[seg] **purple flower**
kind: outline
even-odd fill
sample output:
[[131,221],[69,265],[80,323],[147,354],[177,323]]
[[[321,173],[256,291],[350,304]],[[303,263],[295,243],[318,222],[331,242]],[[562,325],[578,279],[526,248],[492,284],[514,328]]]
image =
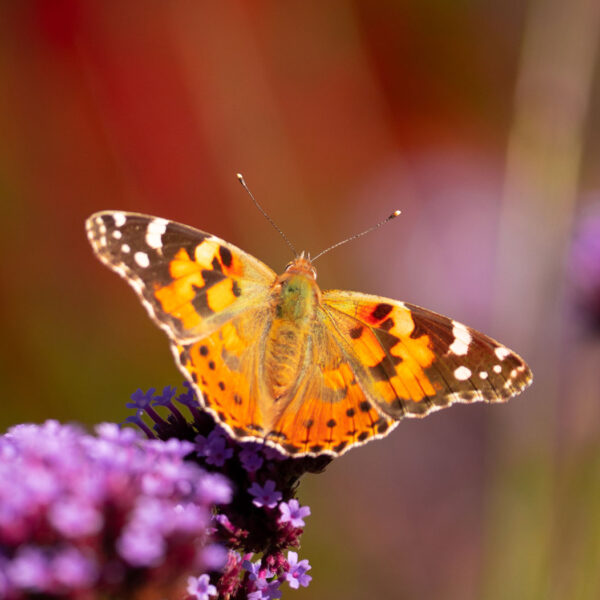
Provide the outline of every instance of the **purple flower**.
[[311,568],[307,559],[298,562],[298,553],[289,550],[287,560],[289,568],[285,574],[285,578],[291,588],[296,589],[300,586],[307,587],[312,579],[312,576],[306,574]]
[[263,487],[255,481],[247,491],[255,498],[252,501],[255,506],[259,507],[274,508],[281,499],[282,497],[281,492],[277,491],[275,482],[272,480],[267,480]]
[[305,523],[303,519],[311,514],[310,507],[306,506],[300,507],[298,500],[292,499],[288,502],[281,502],[279,506],[281,514],[279,521],[281,523],[289,522],[293,527],[297,528],[304,527]]
[[162,394],[154,396],[152,400],[152,406],[164,406],[170,408],[172,407],[172,400],[176,392],[176,388],[171,386],[165,386],[163,389]]
[[96,581],[98,576],[98,572],[96,561],[82,552],[74,548],[67,548],[55,556],[52,561],[52,572],[59,583],[65,587],[78,589],[92,587]]
[[151,406],[152,402],[156,388],[149,388],[147,392],[143,392],[143,390],[139,389],[131,395],[132,402],[126,403],[126,407],[129,408],[139,410],[147,410]]
[[17,552],[12,561],[6,567],[8,578],[16,589],[34,592],[42,592],[48,590],[51,582],[51,569],[45,554],[38,548],[31,546],[22,546]]
[[228,481],[223,475],[216,473],[207,473],[198,483],[196,487],[196,496],[201,502],[209,504],[228,504],[231,502],[232,494],[231,486]]
[[249,560],[243,560],[242,567],[248,572],[248,576],[250,580],[256,582],[259,587],[263,587],[267,584],[267,579],[273,578],[273,573],[269,569],[261,567],[261,562],[260,560],[253,562]]
[[199,403],[195,393],[188,381],[182,383],[186,390],[187,391],[177,396],[176,401],[190,408],[194,409],[198,408]]
[[259,454],[258,449],[256,444],[246,444],[239,454],[240,461],[244,469],[250,473],[254,473],[261,468],[264,462],[263,457]]
[[210,584],[210,580],[208,574],[204,574],[198,577],[189,577],[187,581],[187,593],[195,600],[208,600],[210,596],[217,596],[217,590],[214,585]]
[[68,538],[74,538],[92,535],[97,533],[103,525],[103,517],[97,508],[90,504],[86,498],[79,498],[73,497],[59,500],[51,505],[48,510],[48,517],[50,522],[58,532]]
[[248,594],[248,600],[276,600],[282,597],[282,593],[280,589],[280,582],[277,580],[266,583],[263,587],[262,587]]
[[196,437],[196,447],[198,455],[205,458],[207,464],[219,467],[223,466],[227,460],[233,456],[233,449],[227,446],[227,442],[224,436],[217,430],[213,430],[206,439],[200,435]]
[[115,425],[103,424],[97,427],[98,437],[91,436],[76,428],[50,421],[41,426],[25,425],[14,427],[0,437],[0,596],[23,597],[33,594],[52,596],[121,595],[116,587],[121,581],[128,596],[134,596],[145,586],[162,585],[204,568],[204,550],[212,548],[206,555],[214,569],[223,563],[225,550],[214,544],[211,537],[213,530],[212,512],[217,501],[223,503],[231,499],[231,487],[223,475],[205,473],[198,465],[182,460],[194,446],[184,441],[141,440],[139,434],[131,430],[121,431]]

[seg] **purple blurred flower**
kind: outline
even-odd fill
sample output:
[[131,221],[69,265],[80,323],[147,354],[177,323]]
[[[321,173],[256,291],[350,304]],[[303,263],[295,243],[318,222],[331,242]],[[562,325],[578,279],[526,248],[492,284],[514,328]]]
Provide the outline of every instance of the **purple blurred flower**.
[[134,430],[121,431],[113,424],[98,425],[96,438],[76,428],[48,421],[44,425],[18,425],[0,437],[0,596],[19,599],[34,594],[71,597],[75,592],[119,596],[119,585],[130,595],[147,587],[177,581],[184,573],[204,569],[203,548],[211,547],[213,555],[219,554],[210,537],[213,526],[212,513],[215,504],[231,499],[231,489],[223,475],[205,473],[198,465],[182,460],[194,447],[187,441],[142,440]]
[[285,573],[285,577],[290,587],[297,590],[300,586],[307,587],[312,579],[312,576],[306,574],[311,568],[307,559],[298,562],[298,553],[289,550],[287,560],[289,567],[288,571]]
[[590,204],[575,225],[570,254],[569,274],[572,286],[573,301],[582,312],[587,321],[598,331],[600,327],[600,202]]
[[252,501],[255,506],[260,507],[274,508],[281,499],[283,495],[276,488],[276,483],[272,480],[267,480],[263,487],[255,481],[247,491],[255,498]]
[[279,506],[281,514],[279,521],[281,523],[289,522],[293,527],[297,528],[304,527],[305,523],[303,519],[311,514],[310,507],[307,506],[301,507],[297,499],[292,499],[288,502],[281,502]]
[[98,575],[98,570],[96,561],[85,553],[75,548],[68,548],[58,552],[52,561],[51,568],[57,581],[66,588],[72,588],[76,589],[87,588],[91,588],[96,582]]
[[210,580],[208,575],[204,574],[198,577],[189,577],[187,581],[187,593],[195,600],[209,600],[209,597],[217,595],[217,590],[214,585],[210,584]]

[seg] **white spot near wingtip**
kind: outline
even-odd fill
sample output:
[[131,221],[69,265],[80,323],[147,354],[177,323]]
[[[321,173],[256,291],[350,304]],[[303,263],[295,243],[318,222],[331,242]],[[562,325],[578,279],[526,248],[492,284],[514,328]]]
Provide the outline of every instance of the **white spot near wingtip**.
[[494,349],[494,351],[498,359],[502,361],[503,360],[510,355],[510,352],[506,347],[500,346]]
[[115,230],[112,232],[112,236],[116,239],[121,239],[122,235],[121,231],[117,230]]
[[127,254],[128,253],[131,251],[130,246],[127,244],[123,244],[121,248],[122,252]]
[[488,378],[488,374],[487,371],[482,371],[479,373],[479,377],[484,380]]
[[453,320],[453,328],[452,332],[455,339],[449,347],[450,352],[456,355],[461,356],[467,354],[469,346],[472,340],[472,338],[469,332],[465,326]]
[[127,219],[126,218],[125,214],[120,212],[113,212],[112,215],[115,222],[116,227],[120,228],[121,227],[125,224]]
[[162,235],[165,233],[168,222],[167,220],[158,218],[151,221],[148,225],[145,239],[148,246],[154,249],[158,249],[162,247]]
[[493,371],[498,374],[501,373],[502,369],[503,368],[499,365],[495,365],[493,368]]
[[461,367],[456,368],[454,372],[454,376],[457,380],[462,381],[464,381],[470,378],[472,374],[471,370],[464,366],[459,366]]
[[137,264],[142,268],[146,268],[148,267],[150,263],[148,255],[146,253],[137,251],[134,255],[134,259]]

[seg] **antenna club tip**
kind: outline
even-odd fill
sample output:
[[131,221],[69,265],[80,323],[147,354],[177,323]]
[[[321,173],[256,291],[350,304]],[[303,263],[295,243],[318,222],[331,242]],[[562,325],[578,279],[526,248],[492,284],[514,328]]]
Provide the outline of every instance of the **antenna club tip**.
[[401,211],[400,210],[396,210],[390,215],[389,219],[392,219],[397,217],[401,215]]
[[237,176],[238,180],[243,181],[244,179],[242,174],[240,173],[236,173],[236,178]]

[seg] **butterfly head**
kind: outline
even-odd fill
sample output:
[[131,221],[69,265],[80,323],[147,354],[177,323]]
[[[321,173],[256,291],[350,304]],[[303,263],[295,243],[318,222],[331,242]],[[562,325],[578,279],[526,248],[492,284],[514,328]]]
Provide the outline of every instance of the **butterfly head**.
[[313,265],[309,254],[304,251],[302,251],[299,255],[286,266],[286,273],[291,273],[304,275],[313,280],[316,281],[317,275],[317,271]]

